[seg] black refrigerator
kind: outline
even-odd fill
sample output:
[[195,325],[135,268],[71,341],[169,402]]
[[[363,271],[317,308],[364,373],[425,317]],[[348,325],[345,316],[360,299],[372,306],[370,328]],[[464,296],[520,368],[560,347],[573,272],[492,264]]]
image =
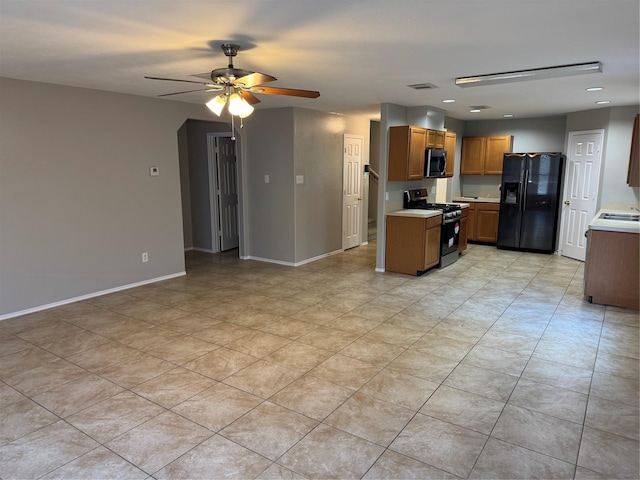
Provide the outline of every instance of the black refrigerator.
[[507,249],[549,253],[553,253],[556,243],[562,173],[565,156],[560,153],[505,153],[503,159],[497,247],[501,249]]

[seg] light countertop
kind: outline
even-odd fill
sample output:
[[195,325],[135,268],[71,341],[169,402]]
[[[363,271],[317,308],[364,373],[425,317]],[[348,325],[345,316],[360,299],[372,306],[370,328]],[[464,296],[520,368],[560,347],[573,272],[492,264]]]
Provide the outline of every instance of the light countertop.
[[634,210],[626,209],[605,208],[599,211],[589,224],[589,228],[595,230],[600,230],[613,231],[627,233],[640,233],[640,222],[636,221],[615,220],[601,219],[600,217],[603,213],[626,214],[640,214],[640,212]]
[[452,197],[452,201],[456,203],[463,202],[467,202],[490,203],[495,203],[500,204],[500,198],[494,197],[472,197],[460,196]]
[[435,210],[413,209],[403,209],[387,213],[387,216],[417,217],[422,218],[428,218],[440,215],[442,215],[442,210]]

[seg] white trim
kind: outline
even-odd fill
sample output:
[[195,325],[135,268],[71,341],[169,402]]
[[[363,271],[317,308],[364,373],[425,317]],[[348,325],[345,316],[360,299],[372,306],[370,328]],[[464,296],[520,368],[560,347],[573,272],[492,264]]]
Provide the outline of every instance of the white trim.
[[92,293],[52,303],[2,315],[0,315],[0,321],[53,308],[60,306],[85,300],[96,297],[118,292],[120,291],[166,280],[186,275],[185,271],[177,273],[142,281]]
[[196,247],[192,247],[191,250],[201,252],[214,254],[217,253],[221,253],[212,251],[214,250],[202,248]]
[[295,267],[307,264],[333,255],[338,254],[343,252],[343,250],[338,250],[324,254],[305,260],[301,262],[289,262],[272,259],[269,259],[260,257],[250,256],[243,258],[244,259],[259,261],[267,263],[272,263],[286,266],[290,266]]

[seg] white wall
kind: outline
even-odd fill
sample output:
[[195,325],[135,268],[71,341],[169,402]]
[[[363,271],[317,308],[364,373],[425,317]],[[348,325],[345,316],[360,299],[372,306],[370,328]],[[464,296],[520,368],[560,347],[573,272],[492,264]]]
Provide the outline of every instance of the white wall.
[[[0,318],[102,291],[184,272],[184,254],[177,139],[177,131],[187,118],[210,118],[204,106],[157,99],[0,78],[0,110],[2,114],[0,148]],[[149,166],[160,167],[160,177],[149,176]],[[141,252],[149,252],[149,263],[142,264]]]

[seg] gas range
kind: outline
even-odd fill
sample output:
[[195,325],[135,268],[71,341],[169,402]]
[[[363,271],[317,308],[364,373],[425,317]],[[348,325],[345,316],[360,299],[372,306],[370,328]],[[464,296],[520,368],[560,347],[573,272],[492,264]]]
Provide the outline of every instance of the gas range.
[[440,210],[443,212],[443,221],[458,220],[461,215],[461,208],[459,204],[436,203],[427,202],[428,193],[426,188],[422,188],[420,189],[408,190],[404,192],[403,208],[408,209],[417,209]]

